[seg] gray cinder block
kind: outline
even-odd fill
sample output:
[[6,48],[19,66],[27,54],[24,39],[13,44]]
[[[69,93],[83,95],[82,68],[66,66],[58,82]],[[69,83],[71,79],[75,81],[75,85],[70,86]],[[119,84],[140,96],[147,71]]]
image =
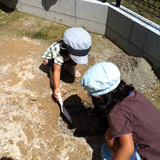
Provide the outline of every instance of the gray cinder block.
[[122,11],[120,12],[121,11],[116,8],[110,7],[109,6],[108,10],[107,26],[109,26],[113,30],[122,36],[126,39],[129,39],[130,35],[133,22],[133,20],[125,16],[125,15]]
[[138,47],[142,50],[143,50],[145,41],[147,34],[148,30],[143,26],[140,24],[136,22],[134,22],[132,28],[130,42],[131,40],[131,44],[132,43]]
[[108,5],[97,1],[86,1],[78,0],[76,3],[76,17],[79,18],[99,23],[106,24],[107,15],[108,11]]
[[145,52],[155,59],[160,62],[160,35],[157,34],[151,31],[148,31],[148,33],[146,37],[146,41],[144,49],[144,53]]
[[72,27],[75,26],[75,17],[63,14],[64,13],[59,13],[51,11],[49,11],[46,13],[46,17],[45,18],[51,21],[52,21],[62,24]]
[[96,33],[103,35],[105,35],[105,31],[106,27],[105,24],[98,23],[93,21],[89,21],[84,19],[78,18],[76,18],[76,27],[82,27],[87,30],[91,32]]
[[22,3],[30,6],[34,6],[39,8],[43,8],[42,1],[44,0],[20,0],[21,2]]
[[[73,16],[75,16],[76,9],[75,4],[76,6],[76,0],[56,0],[57,2],[51,5],[49,11],[53,11],[58,13],[62,13],[66,15]],[[53,2],[53,0],[49,0],[52,2]]]

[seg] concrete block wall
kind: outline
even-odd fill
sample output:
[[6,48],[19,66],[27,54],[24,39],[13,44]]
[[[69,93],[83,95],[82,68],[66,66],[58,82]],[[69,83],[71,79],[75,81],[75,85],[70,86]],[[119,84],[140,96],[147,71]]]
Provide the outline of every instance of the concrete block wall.
[[105,35],[118,46],[122,49],[128,54],[132,56],[141,57],[142,57],[148,60],[154,70],[156,74],[160,77],[160,26],[150,21],[131,11],[122,6],[119,8],[115,8],[114,6],[110,6],[108,9],[108,16],[106,26],[106,31]]
[[82,0],[78,0],[76,4],[76,21],[75,26],[80,26],[91,32],[92,32],[100,34],[105,35],[106,23],[107,21],[108,5],[107,3],[105,4],[98,1],[93,0],[93,1]]
[[62,24],[72,27],[73,26],[75,26],[75,14],[76,10],[75,6],[76,0],[69,1],[67,0],[63,0],[59,1],[59,0],[54,5],[53,4],[47,12],[46,10],[46,19]]
[[116,8],[114,4],[108,3],[102,3],[101,1],[93,0],[0,0],[0,2],[5,4],[9,7],[13,8],[16,7],[18,11],[30,14],[44,18],[58,23],[66,25],[70,27],[82,27],[91,32],[97,33],[98,34],[105,35],[118,46],[122,49],[128,54],[133,56],[142,57],[148,60],[152,66],[156,74],[160,77],[160,26],[152,22],[129,10],[122,6],[120,8]]

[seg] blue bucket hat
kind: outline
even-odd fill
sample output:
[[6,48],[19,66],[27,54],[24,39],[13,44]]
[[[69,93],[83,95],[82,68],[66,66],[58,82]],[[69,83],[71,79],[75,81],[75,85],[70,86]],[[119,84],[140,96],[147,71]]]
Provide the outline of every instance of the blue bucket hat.
[[88,54],[91,47],[91,37],[87,31],[82,28],[70,28],[66,30],[63,36],[63,41],[61,47],[61,49],[66,49],[68,50],[72,60],[76,63],[79,64],[86,64],[88,61]]
[[106,62],[101,62],[96,64],[89,69],[88,69],[84,75],[81,80],[81,85],[89,94],[90,95],[94,96],[98,96],[106,94],[115,89],[119,84],[121,80],[120,77],[120,72],[116,65],[112,64],[114,63]]

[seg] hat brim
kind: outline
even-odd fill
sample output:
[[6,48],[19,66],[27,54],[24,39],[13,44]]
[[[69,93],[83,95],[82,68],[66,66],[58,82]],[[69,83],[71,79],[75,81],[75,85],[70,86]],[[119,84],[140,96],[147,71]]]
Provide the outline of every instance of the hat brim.
[[78,56],[72,55],[70,54],[71,59],[76,63],[79,64],[87,64],[88,62],[88,55],[82,56]]

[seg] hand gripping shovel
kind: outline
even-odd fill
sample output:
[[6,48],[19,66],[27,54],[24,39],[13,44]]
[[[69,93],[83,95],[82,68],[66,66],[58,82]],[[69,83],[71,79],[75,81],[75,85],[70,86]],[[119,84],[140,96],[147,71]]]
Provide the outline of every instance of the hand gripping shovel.
[[60,92],[57,92],[58,98],[59,98],[59,102],[61,107],[61,111],[70,122],[72,123],[71,117],[70,116],[68,112],[64,106],[63,105],[62,97],[61,96]]

